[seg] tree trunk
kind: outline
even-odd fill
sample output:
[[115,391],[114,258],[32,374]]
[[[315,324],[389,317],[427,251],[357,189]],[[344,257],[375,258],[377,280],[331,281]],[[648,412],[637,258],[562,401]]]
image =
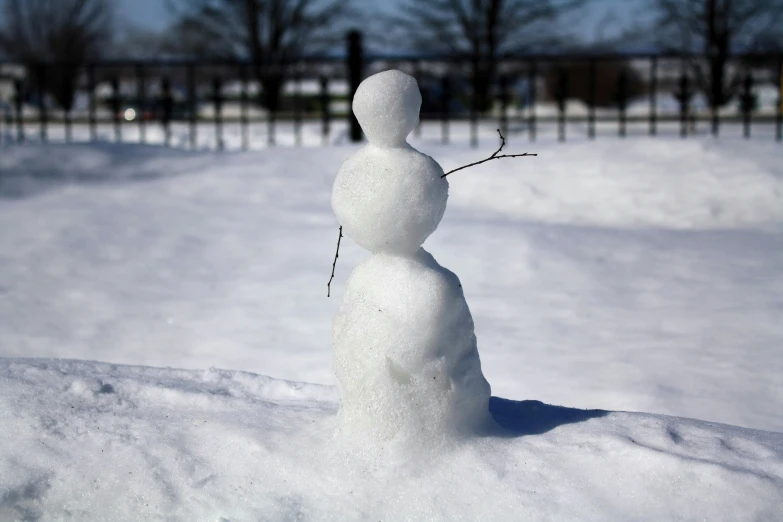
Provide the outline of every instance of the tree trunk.
[[718,12],[717,0],[707,0],[706,9],[707,38],[705,43],[709,62],[709,84],[707,88],[708,100],[712,109],[716,110],[728,101],[725,82],[726,68],[729,56],[729,47],[730,35],[725,26],[726,20],[721,20],[721,16]]

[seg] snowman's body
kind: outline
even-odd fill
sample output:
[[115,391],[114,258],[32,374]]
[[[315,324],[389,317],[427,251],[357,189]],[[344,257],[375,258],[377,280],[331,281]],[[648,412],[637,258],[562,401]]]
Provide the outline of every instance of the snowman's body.
[[421,98],[414,79],[399,71],[388,71],[370,77],[361,84],[352,107],[371,143],[344,162],[333,186],[332,205],[346,235],[374,254],[351,272],[342,306],[335,320],[333,335],[336,374],[341,391],[340,428],[344,434],[381,441],[437,437],[480,429],[487,420],[490,388],[481,371],[472,318],[456,275],[442,267],[420,245],[438,226],[446,207],[448,184],[438,163],[414,149],[404,140],[417,123]]

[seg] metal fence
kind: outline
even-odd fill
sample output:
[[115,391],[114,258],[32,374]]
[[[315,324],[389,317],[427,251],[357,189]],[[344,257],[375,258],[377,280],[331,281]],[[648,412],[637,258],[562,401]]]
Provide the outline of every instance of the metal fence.
[[[281,69],[259,68],[242,61],[113,61],[87,64],[79,69],[74,105],[65,111],[53,104],[48,81],[54,81],[67,64],[45,63],[29,66],[0,62],[0,112],[3,142],[48,141],[55,128],[66,142],[92,140],[151,142],[197,148],[199,132],[209,131],[210,140],[216,149],[226,148],[226,129],[231,127],[237,148],[251,148],[251,129],[260,126],[264,131],[257,133],[268,147],[277,144],[280,124],[292,132],[294,145],[302,145],[302,127],[309,126],[324,144],[356,137],[356,123],[350,119],[350,100],[359,81],[371,73],[390,68],[403,69],[417,78],[423,94],[422,123],[414,132],[420,136],[423,126],[434,129],[440,142],[453,142],[452,125],[461,124],[467,129],[464,138],[477,147],[480,126],[490,123],[505,132],[524,133],[532,141],[547,127],[561,142],[575,135],[594,140],[599,132],[627,136],[629,129],[655,137],[663,124],[669,124],[682,138],[700,132],[719,136],[725,123],[734,125],[749,139],[757,128],[764,128],[762,135],[783,141],[783,55],[750,55],[733,57],[727,72],[735,79],[737,94],[731,104],[721,108],[710,107],[697,87],[692,62],[704,59],[699,56],[666,56],[649,54],[528,56],[504,57],[498,64],[495,79],[489,90],[489,107],[480,111],[474,107],[469,62],[446,56],[361,56],[361,48],[355,42],[346,57],[306,57]],[[271,73],[286,78],[281,88],[280,104],[272,111],[264,107],[262,83]],[[173,143],[173,128],[182,130],[179,143]],[[343,133],[335,138],[335,123],[343,124]]]

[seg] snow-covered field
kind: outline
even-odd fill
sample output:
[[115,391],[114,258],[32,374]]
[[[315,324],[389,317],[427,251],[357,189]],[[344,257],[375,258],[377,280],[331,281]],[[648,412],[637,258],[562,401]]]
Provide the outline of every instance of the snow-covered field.
[[560,408],[532,401],[513,402],[493,398],[489,407],[507,431],[408,453],[389,451],[377,461],[367,461],[332,437],[337,399],[333,388],[274,380],[254,374],[216,370],[188,371],[52,360],[0,360],[0,520],[158,520],[162,521],[349,520],[553,520],[641,520],[778,521],[783,515],[783,442],[780,434],[663,416]]
[[[379,519],[777,520],[783,518],[783,266],[783,148],[770,140],[634,138],[622,141],[604,137],[595,142],[509,141],[506,152],[537,152],[538,158],[494,161],[450,176],[450,202],[442,224],[425,245],[441,264],[459,275],[474,318],[484,373],[492,387],[494,414],[515,436],[490,436],[432,453],[443,457],[372,465],[347,458],[330,434],[338,394],[332,385],[330,330],[348,272],[366,253],[344,239],[331,298],[325,295],[338,230],[329,206],[331,183],[342,160],[355,151],[353,146],[282,148],[244,153],[189,152],[138,145],[9,146],[0,150],[0,357],[0,520],[268,520]],[[495,148],[488,138],[477,151],[462,145],[443,146],[427,137],[413,143],[448,169],[485,157]],[[571,408],[642,411],[650,414],[587,412]],[[750,430],[660,415],[730,424]]]

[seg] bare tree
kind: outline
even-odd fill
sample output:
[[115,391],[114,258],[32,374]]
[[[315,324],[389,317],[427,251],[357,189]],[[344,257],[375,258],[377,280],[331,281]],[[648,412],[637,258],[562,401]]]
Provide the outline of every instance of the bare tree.
[[294,62],[305,52],[327,51],[341,40],[343,29],[340,25],[352,12],[350,0],[167,0],[177,19],[172,31],[170,50],[185,54],[218,58],[236,58],[251,59],[253,66],[253,75],[262,84],[264,106],[273,111],[279,108],[281,88],[285,79],[286,66]]
[[0,9],[3,15],[0,24],[0,49],[11,59],[17,60],[28,67],[28,79],[37,88],[51,95],[62,109],[71,110],[81,67],[88,61],[98,57],[111,37],[112,3],[108,0],[1,0]]
[[418,50],[441,52],[469,62],[472,91],[472,110],[482,112],[489,108],[491,87],[497,72],[498,61],[503,54],[549,49],[562,41],[553,29],[553,24],[560,15],[584,4],[586,0],[427,0],[405,0],[401,7],[401,14],[391,18],[407,43]]
[[740,83],[739,76],[729,77],[728,64],[732,53],[761,51],[780,46],[783,36],[781,25],[783,21],[783,0],[656,0],[653,9],[656,16],[653,25],[659,47],[668,52],[693,52],[705,54],[705,60],[692,60],[689,65],[700,90],[704,92],[711,107],[715,109],[728,103],[736,93]]
[[168,36],[165,31],[157,29],[151,29],[131,22],[125,21],[114,36],[111,47],[107,54],[114,58],[136,60],[151,60],[165,58]]

